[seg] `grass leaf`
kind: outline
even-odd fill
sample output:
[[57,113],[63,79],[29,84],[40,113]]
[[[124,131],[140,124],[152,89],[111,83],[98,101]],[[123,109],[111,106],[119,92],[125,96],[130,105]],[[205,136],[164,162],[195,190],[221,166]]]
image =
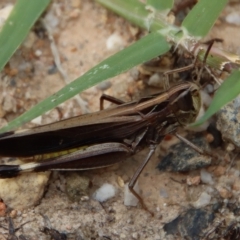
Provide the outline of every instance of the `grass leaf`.
[[174,2],[173,0],[147,0],[147,5],[149,5],[153,7],[155,9],[159,11],[168,10],[172,9]]
[[0,32],[0,72],[16,50],[24,40],[29,32],[30,28],[31,28],[42,13],[46,8],[50,2],[50,0],[33,1],[25,0],[18,0],[15,5],[13,9],[5,23]]
[[228,1],[229,0],[201,0],[193,7],[182,23],[182,27],[186,28],[189,34],[196,37],[202,37],[206,36],[214,24],[223,9]]
[[198,126],[200,125],[214,114],[223,106],[237,97],[240,92],[240,80],[239,82],[240,76],[240,70],[235,70],[224,82],[220,87],[215,94],[215,95],[211,104],[202,118],[200,119],[195,123],[190,126]]

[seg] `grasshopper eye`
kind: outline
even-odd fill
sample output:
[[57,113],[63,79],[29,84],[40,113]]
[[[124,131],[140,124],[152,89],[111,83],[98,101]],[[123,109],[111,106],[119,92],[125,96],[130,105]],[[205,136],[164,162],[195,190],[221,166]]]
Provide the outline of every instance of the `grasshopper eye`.
[[192,110],[193,106],[193,101],[192,96],[190,91],[185,92],[187,93],[183,92],[185,93],[179,98],[177,102],[176,101],[179,110],[184,112]]
[[182,91],[175,99],[172,103],[172,110],[177,120],[181,125],[185,126],[195,121],[196,118],[201,107],[201,102],[200,93],[197,86],[198,85],[192,84],[189,89]]

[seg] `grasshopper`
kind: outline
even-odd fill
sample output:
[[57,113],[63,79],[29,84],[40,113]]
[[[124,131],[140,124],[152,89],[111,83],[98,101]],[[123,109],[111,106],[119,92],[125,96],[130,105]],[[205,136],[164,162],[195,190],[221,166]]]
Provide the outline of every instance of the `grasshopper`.
[[0,178],[9,178],[14,177],[22,173],[32,171],[37,172],[51,170],[82,170],[99,168],[108,166],[121,161],[138,152],[145,147],[149,146],[149,151],[148,155],[129,182],[129,189],[139,200],[143,207],[146,208],[141,198],[133,189],[136,182],[140,174],[153,154],[157,146],[167,133],[174,132],[179,125],[184,126],[194,122],[197,116],[201,106],[201,102],[199,88],[195,83],[187,82],[181,82],[168,90],[139,100],[126,103],[111,97],[104,99],[117,103],[117,106],[91,113],[30,129],[8,132],[0,135],[0,156],[5,157],[14,157],[26,159],[29,162],[19,165],[0,165]]

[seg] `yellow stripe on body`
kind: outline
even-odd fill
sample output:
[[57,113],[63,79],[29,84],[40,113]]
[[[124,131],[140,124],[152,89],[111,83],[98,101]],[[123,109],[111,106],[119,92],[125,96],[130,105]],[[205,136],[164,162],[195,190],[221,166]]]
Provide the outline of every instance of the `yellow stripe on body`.
[[35,162],[39,162],[44,161],[55,158],[63,156],[81,150],[83,151],[89,147],[90,146],[81,146],[81,147],[69,149],[56,152],[47,153],[43,154],[36,155],[29,157],[21,158],[19,159],[25,162],[27,161]]

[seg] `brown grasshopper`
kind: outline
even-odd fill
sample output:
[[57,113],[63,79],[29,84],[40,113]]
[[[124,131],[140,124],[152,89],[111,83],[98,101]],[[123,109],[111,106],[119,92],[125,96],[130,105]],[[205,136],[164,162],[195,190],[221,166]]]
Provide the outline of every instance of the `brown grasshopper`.
[[138,177],[153,154],[157,145],[159,144],[166,134],[175,131],[177,126],[185,126],[195,121],[201,106],[201,100],[198,86],[190,82],[182,82],[172,87],[167,91],[135,101],[125,103],[114,98],[105,98],[120,105],[114,107],[87,114],[34,128],[25,130],[8,132],[0,135],[0,156],[5,157],[15,157],[27,159],[29,163],[18,165],[0,165],[0,178],[9,178],[14,177],[22,173],[32,171],[37,172],[51,170],[82,170],[99,168],[108,166],[121,161],[145,147],[149,146],[149,152],[146,158],[130,180],[129,187],[130,191],[138,198],[144,208],[146,208],[141,198],[133,189]]

